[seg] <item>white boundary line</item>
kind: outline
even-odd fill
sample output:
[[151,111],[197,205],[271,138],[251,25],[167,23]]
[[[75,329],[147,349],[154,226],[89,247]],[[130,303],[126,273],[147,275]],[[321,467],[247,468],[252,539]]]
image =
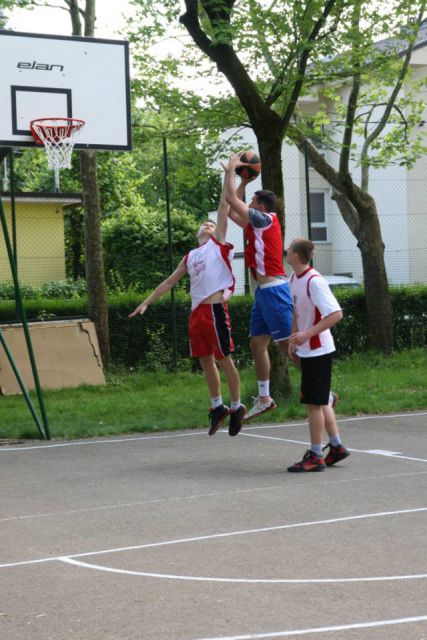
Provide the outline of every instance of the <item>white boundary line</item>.
[[301,583],[308,584],[312,583],[363,582],[418,579],[427,578],[427,574],[417,574],[401,576],[384,576],[364,578],[342,578],[332,579],[298,580],[234,579],[187,576],[177,576],[139,572],[133,572],[80,562],[74,559],[137,550],[148,549],[187,543],[259,533],[291,529],[312,526],[391,516],[427,512],[427,506],[411,509],[363,514],[330,519],[282,525],[245,530],[234,531],[165,541],[125,547],[121,547],[61,556],[44,558],[33,560],[0,564],[0,569],[57,561],[78,565],[114,573],[127,573],[131,575],[140,575],[160,578],[217,582],[242,582],[249,583],[253,582],[282,583]]
[[281,631],[265,633],[247,634],[235,636],[224,636],[196,639],[199,640],[261,640],[269,638],[282,638],[303,635],[329,633],[331,632],[340,631],[375,628],[395,625],[408,624],[427,621],[427,615],[393,619],[333,626],[322,627],[285,631]]
[[120,569],[84,562],[65,556],[58,559],[65,563],[77,566],[77,567],[124,575],[136,576],[170,580],[203,582],[216,583],[251,584],[326,584],[349,583],[384,582],[423,579],[427,578],[427,574],[415,574],[392,576],[381,576],[350,578],[310,579],[268,579],[256,578],[252,579],[240,578],[226,578],[214,577],[192,576],[148,572]]
[[[206,436],[208,433],[201,431],[193,431],[189,433],[171,433],[156,435],[152,435],[124,438],[119,438],[96,440],[85,440],[74,442],[63,442],[43,445],[21,446],[0,446],[0,454],[12,451],[32,451],[63,447],[92,445],[97,444],[116,444],[136,441],[199,436]],[[338,424],[347,422],[386,419],[409,417],[426,416],[427,412],[416,412],[412,413],[374,415],[337,419]],[[277,423],[269,425],[249,426],[245,427],[245,432],[249,430],[275,429],[296,426],[308,426],[306,420],[301,422],[281,423]]]
[[[377,456],[383,457],[394,458],[427,463],[427,459],[422,459],[409,456],[405,456],[394,452],[389,452],[377,450],[361,450],[353,448],[348,447],[348,451],[354,452]],[[252,434],[246,433],[242,431],[240,435],[248,437],[264,439],[271,440],[281,441],[294,444],[300,444],[305,446],[309,446],[311,444],[307,441],[301,441],[279,437],[259,435],[260,434]]]

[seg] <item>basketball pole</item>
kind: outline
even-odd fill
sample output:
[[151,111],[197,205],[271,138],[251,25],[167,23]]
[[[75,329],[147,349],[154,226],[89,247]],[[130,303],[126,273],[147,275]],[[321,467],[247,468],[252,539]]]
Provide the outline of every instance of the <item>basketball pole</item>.
[[3,347],[12,369],[18,382],[25,399],[28,407],[40,434],[43,439],[49,439],[47,436],[38,416],[36,410],[23,380],[16,365],[15,361],[9,348],[3,333],[0,328],[0,342]]
[[[9,235],[2,199],[0,197],[0,216],[4,239],[7,251],[14,284],[15,294],[15,300],[22,325],[33,375],[39,405],[42,417],[43,429],[39,420],[35,420],[38,428],[43,438],[50,441],[50,435],[47,417],[46,413],[33,349],[24,307],[21,294],[14,255]],[[11,176],[11,180],[14,180],[14,176]],[[4,347],[4,339],[2,343]],[[8,350],[6,348],[6,355]]]
[[[166,209],[168,244],[169,272],[173,273],[173,262],[172,239],[171,217],[170,202],[169,179],[167,144],[166,136],[162,134],[163,155],[164,167],[164,179],[165,189]],[[171,313],[173,348],[173,362],[175,369],[177,366],[177,346],[176,323],[176,309],[174,288],[172,286],[171,293]]]

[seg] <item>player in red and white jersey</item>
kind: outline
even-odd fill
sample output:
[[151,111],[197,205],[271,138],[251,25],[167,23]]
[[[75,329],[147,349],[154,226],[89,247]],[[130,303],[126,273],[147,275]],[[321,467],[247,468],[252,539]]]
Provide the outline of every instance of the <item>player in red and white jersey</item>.
[[[190,278],[190,293],[192,301],[192,309],[189,321],[189,330],[190,352],[192,357],[198,357],[205,376],[211,399],[211,407],[209,411],[209,435],[214,435],[226,418],[230,414],[229,435],[234,436],[238,434],[241,428],[246,409],[240,400],[240,381],[238,372],[230,355],[234,351],[227,301],[234,289],[234,278],[231,268],[231,262],[233,255],[233,246],[226,241],[228,207],[223,192],[218,213],[218,223],[208,220],[201,225],[197,233],[198,246],[183,257],[176,270],[155,289],[130,315],[144,314],[150,304],[166,293],[184,276],[188,274]],[[222,400],[220,378],[215,359],[225,374],[231,398],[230,409]]]
[[[350,452],[342,445],[333,407],[330,402],[332,366],[332,360],[335,347],[330,329],[342,319],[342,312],[338,302],[321,274],[310,266],[313,255],[314,245],[311,241],[303,238],[298,238],[292,241],[287,251],[286,260],[295,269],[289,280],[294,307],[293,330],[289,342],[289,354],[301,370],[301,402],[307,405],[311,444],[303,459],[287,469],[291,472],[321,471],[347,457]],[[329,436],[329,452],[324,459],[322,444],[323,436],[325,429]]]
[[225,180],[227,201],[230,205],[229,217],[244,230],[247,242],[245,253],[246,262],[258,286],[255,291],[255,298],[250,320],[250,344],[255,366],[258,386],[258,395],[253,406],[246,416],[246,421],[277,407],[270,394],[270,361],[268,349],[271,339],[279,344],[286,353],[292,326],[292,302],[283,263],[283,243],[280,223],[277,213],[277,198],[273,192],[265,190],[256,191],[252,200],[248,206],[243,199],[246,186],[249,181],[242,178],[237,189],[235,182],[235,169],[243,164],[237,156],[232,156],[227,167],[225,165],[226,176]]

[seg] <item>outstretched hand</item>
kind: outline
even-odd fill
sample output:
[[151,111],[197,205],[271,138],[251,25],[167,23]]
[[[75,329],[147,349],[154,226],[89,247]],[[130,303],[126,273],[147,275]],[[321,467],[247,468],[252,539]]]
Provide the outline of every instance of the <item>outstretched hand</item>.
[[139,305],[139,306],[135,308],[135,310],[128,315],[128,318],[131,318],[139,314],[142,315],[144,314],[148,307],[148,305],[144,302]]
[[[241,161],[239,156],[236,154],[232,154],[227,165],[224,162],[220,161],[221,166],[225,172],[235,172],[236,168],[246,166],[250,166],[250,163],[246,163]],[[241,180],[241,184],[246,184],[256,179],[259,176],[255,175],[249,178],[244,178],[240,176]]]

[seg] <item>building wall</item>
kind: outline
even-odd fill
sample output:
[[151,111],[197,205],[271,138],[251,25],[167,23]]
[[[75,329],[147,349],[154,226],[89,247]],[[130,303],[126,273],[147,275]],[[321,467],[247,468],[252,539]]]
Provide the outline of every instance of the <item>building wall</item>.
[[[36,286],[52,281],[65,279],[65,252],[63,208],[56,203],[46,203],[21,201],[15,203],[16,215],[18,275],[21,283]],[[0,282],[8,282],[12,280],[3,234],[0,234]],[[12,243],[12,234],[10,202],[5,201],[4,206],[10,237]]]
[[[408,173],[408,234],[409,256],[409,267],[410,281],[414,283],[427,283],[427,278],[426,242],[427,238],[427,205],[426,190],[427,168],[427,155],[424,155]],[[420,49],[414,53],[415,60],[421,64],[413,70],[414,79],[418,80],[425,77],[427,66],[427,51]],[[424,123],[420,130],[425,132],[427,137],[427,104],[423,116]],[[426,87],[422,88],[418,96],[426,102]]]

